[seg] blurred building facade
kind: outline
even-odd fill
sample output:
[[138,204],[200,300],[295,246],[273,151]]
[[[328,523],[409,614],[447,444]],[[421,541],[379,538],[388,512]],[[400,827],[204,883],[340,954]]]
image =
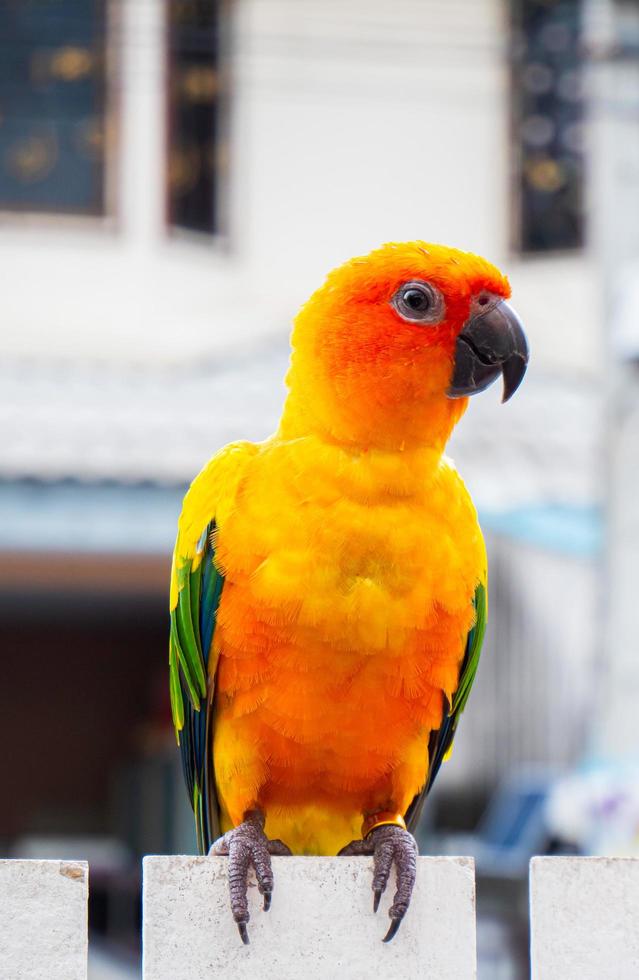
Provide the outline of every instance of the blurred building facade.
[[598,362],[596,298],[584,219],[582,85],[579,60],[580,3],[515,2],[512,10],[500,0],[429,0],[428,4],[274,0],[111,0],[9,3],[4,6],[2,29],[6,60],[4,173],[0,182],[7,352],[19,357],[82,358],[101,363],[190,366],[220,352],[280,335],[297,307],[330,267],[383,241],[421,238],[458,243],[508,265],[517,297],[534,342],[537,370],[595,370]]
[[[441,780],[446,791],[474,779],[484,790],[521,761],[570,763],[583,751],[598,649],[597,511],[602,489],[597,463],[603,423],[601,292],[586,205],[592,199],[583,68],[584,30],[600,31],[603,3],[472,0],[385,3],[296,0],[97,0],[93,3],[8,0],[0,17],[0,43],[13,60],[0,78],[2,159],[0,182],[0,259],[4,273],[0,415],[5,433],[0,463],[2,590],[13,684],[18,684],[25,660],[50,674],[35,711],[65,747],[56,764],[73,755],[95,778],[74,794],[74,778],[32,791],[0,832],[6,838],[38,828],[44,799],[55,830],[72,826],[64,804],[78,801],[98,831],[127,823],[126,837],[140,851],[185,846],[185,830],[171,837],[167,821],[151,830],[130,829],[141,813],[111,818],[136,756],[156,787],[171,778],[153,768],[159,756],[172,760],[164,682],[164,601],[168,556],[183,486],[217,447],[233,438],[263,438],[275,427],[282,399],[289,324],[294,311],[332,265],[387,240],[435,239],[479,251],[507,269],[533,348],[533,370],[522,394],[502,414],[494,391],[473,403],[452,449],[489,530],[494,588],[488,649],[453,765]],[[69,692],[69,708],[53,718],[47,691],[58,682]],[[566,593],[561,629],[552,613],[562,588]],[[37,739],[28,751],[32,771],[38,766]]]

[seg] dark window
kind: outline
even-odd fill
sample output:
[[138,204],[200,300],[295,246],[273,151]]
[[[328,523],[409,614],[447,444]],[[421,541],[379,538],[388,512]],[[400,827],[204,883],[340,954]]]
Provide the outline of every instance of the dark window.
[[169,131],[168,210],[169,223],[175,227],[211,234],[218,230],[218,207],[217,184],[219,124],[219,48],[220,0],[169,0]]
[[0,0],[0,209],[77,213],[99,215],[105,211],[105,34],[106,0]]
[[514,153],[516,161],[518,216],[516,231],[517,246],[526,253],[578,248],[582,245],[584,232],[583,197],[583,79],[580,52],[580,0],[514,0],[514,49],[513,72],[514,122]]

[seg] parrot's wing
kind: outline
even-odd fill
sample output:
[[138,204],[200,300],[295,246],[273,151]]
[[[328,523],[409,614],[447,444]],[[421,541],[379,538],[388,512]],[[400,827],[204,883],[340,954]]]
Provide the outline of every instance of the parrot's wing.
[[445,713],[440,728],[431,732],[428,749],[428,771],[423,789],[416,795],[409,808],[405,818],[409,830],[413,830],[418,823],[425,799],[433,784],[442,763],[452,751],[452,746],[459,719],[466,705],[476,674],[485,633],[487,613],[487,597],[485,583],[481,582],[476,588],[473,601],[475,612],[475,622],[468,635],[457,688],[452,698],[449,709]]
[[200,853],[207,854],[212,842],[220,835],[218,802],[216,797],[212,755],[212,726],[217,658],[214,640],[217,612],[225,579],[215,562],[216,524],[232,503],[247,460],[257,448],[248,443],[238,443],[223,449],[195,479],[186,496],[180,518],[171,574],[171,615],[169,653],[169,673],[171,708],[176,735],[180,747],[185,780],[196,823],[197,842]]
[[176,572],[179,588],[177,605],[171,612],[169,660],[171,708],[182,760],[184,775],[191,804],[194,811],[199,853],[207,853],[212,842],[219,834],[219,822],[210,757],[211,734],[210,729],[214,685],[208,683],[209,673],[215,674],[215,667],[209,661],[218,606],[224,579],[215,566],[213,542],[215,525],[212,521],[202,533],[195,556],[180,563]]

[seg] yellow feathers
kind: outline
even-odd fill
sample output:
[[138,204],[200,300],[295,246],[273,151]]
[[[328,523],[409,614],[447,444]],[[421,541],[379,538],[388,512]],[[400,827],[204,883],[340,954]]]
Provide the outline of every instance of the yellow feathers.
[[170,598],[170,610],[176,609],[178,598],[177,566],[185,561],[196,557],[201,536],[210,521],[215,517],[220,524],[235,505],[237,488],[246,463],[259,448],[250,442],[236,442],[226,446],[213,457],[193,481],[185,496],[178,526],[178,534],[174,551],[171,575]]
[[332,853],[335,840],[346,844],[365,798],[369,807],[384,796],[385,774],[394,772],[399,806],[406,808],[425,779],[427,732],[440,724],[444,693],[449,699],[456,687],[466,635],[473,623],[472,594],[485,569],[484,546],[472,505],[453,466],[428,449],[405,452],[394,466],[386,451],[353,452],[309,437],[288,442],[277,436],[258,446],[242,444],[219,453],[192,483],[180,523],[179,553],[192,555],[202,530],[215,513],[217,521],[216,563],[226,577],[213,644],[218,654],[214,731],[215,772],[224,828],[238,822],[250,804],[270,795],[275,803],[267,812],[267,833],[278,833],[289,815],[289,837],[299,835],[300,808],[315,804],[318,793],[333,816],[331,833],[322,844],[316,827],[312,832],[313,847]]

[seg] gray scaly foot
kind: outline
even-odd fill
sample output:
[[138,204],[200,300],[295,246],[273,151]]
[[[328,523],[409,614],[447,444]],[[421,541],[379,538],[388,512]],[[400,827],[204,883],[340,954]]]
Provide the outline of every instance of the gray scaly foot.
[[250,918],[247,899],[249,867],[252,865],[255,871],[259,891],[264,897],[263,907],[266,912],[270,908],[273,886],[273,875],[270,855],[291,855],[291,850],[280,840],[269,840],[264,833],[264,816],[259,810],[247,811],[243,823],[226,833],[212,844],[209,855],[223,855],[229,858],[228,874],[231,909],[233,917],[238,926],[243,943],[249,944],[247,925]]

